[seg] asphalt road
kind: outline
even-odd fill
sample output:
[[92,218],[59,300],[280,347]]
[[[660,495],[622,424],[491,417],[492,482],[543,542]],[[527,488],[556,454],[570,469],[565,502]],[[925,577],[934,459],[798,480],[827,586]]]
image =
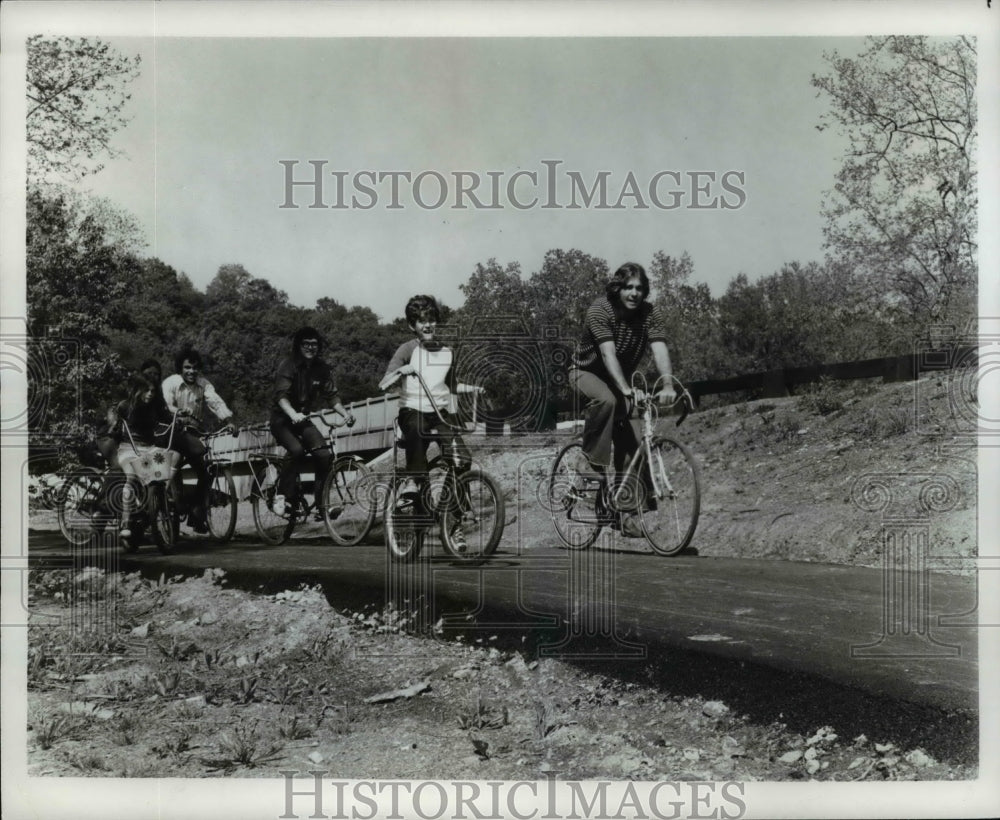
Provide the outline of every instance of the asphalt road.
[[96,546],[71,552],[57,532],[30,532],[29,562],[76,566],[92,563],[119,570],[171,575],[223,568],[231,586],[271,592],[319,583],[337,609],[381,609],[388,603],[409,614],[415,627],[435,625],[444,640],[461,634],[485,644],[526,649],[538,655],[595,664],[621,674],[696,684],[728,670],[759,686],[804,687],[833,699],[844,693],[951,712],[975,713],[978,701],[977,632],[975,628],[976,587],[974,579],[928,572],[885,573],[879,570],[825,564],[680,556],[669,558],[599,549],[580,552],[541,548],[520,554],[503,548],[487,563],[477,566],[458,565],[433,545],[412,565],[392,564],[378,539],[355,547],[338,547],[321,538],[294,539],[281,547],[264,546],[245,535],[221,547],[205,539],[184,539],[174,555],[163,556],[151,545],[132,555]]

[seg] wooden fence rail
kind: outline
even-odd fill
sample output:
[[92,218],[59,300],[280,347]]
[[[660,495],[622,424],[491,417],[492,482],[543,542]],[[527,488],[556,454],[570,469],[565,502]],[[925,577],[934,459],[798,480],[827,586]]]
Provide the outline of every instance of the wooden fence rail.
[[880,378],[885,382],[916,380],[922,372],[944,371],[959,367],[976,367],[978,363],[978,347],[971,345],[956,346],[930,349],[903,355],[796,368],[786,368],[743,375],[731,378],[693,381],[687,385],[696,400],[702,396],[741,391],[762,391],[762,397],[771,398],[791,395],[797,386],[815,382],[822,379],[845,380]]

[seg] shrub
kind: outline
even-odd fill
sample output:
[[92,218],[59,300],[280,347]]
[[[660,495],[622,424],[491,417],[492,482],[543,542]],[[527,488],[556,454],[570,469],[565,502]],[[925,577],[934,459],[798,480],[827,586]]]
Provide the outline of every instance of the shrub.
[[835,384],[834,380],[824,377],[799,398],[799,407],[808,412],[825,416],[843,409],[844,403],[840,387]]

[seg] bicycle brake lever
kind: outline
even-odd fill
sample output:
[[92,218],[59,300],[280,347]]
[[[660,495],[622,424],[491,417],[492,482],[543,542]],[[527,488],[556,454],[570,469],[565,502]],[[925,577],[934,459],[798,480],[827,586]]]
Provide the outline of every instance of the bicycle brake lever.
[[675,426],[680,426],[689,413],[694,400],[686,390],[682,397],[682,410],[676,422]]

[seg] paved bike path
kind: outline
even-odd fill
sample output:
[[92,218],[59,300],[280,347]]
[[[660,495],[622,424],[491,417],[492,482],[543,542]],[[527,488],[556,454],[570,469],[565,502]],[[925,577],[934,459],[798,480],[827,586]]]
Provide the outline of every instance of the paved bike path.
[[[685,556],[670,558],[597,549],[581,552],[541,548],[522,554],[500,550],[490,562],[476,567],[457,565],[434,548],[413,565],[391,565],[381,544],[336,548],[323,539],[297,539],[277,548],[242,539],[223,546],[197,540],[183,541],[175,555],[163,556],[147,545],[135,555],[113,553],[119,570],[170,574],[216,567],[225,569],[233,587],[274,591],[320,582],[335,607],[383,606],[389,599],[432,624],[443,618],[444,635],[476,627],[479,638],[535,647],[539,655],[606,661],[618,667],[633,663],[668,666],[698,655],[769,669],[772,683],[784,674],[828,682],[844,689],[945,710],[975,711],[978,701],[977,631],[975,627],[976,585],[972,578],[932,573],[886,574],[879,570],[827,564]],[[32,533],[29,538],[29,559],[69,563],[70,555],[58,533]]]

